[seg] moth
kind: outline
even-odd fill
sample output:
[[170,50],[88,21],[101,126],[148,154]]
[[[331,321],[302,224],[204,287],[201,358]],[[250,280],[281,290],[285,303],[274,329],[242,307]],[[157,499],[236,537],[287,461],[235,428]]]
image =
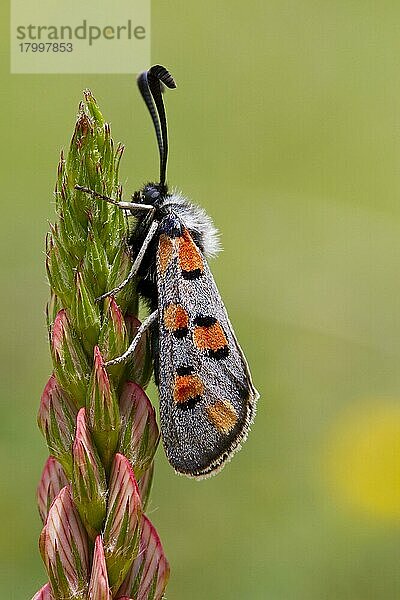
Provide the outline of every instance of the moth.
[[134,351],[142,335],[147,329],[151,329],[155,380],[159,390],[161,435],[166,455],[175,472],[200,479],[217,473],[238,449],[246,438],[254,418],[258,394],[253,385],[248,365],[236,338],[225,308],[207,263],[206,257],[213,256],[219,251],[218,233],[210,218],[203,209],[193,204],[178,191],[169,191],[166,181],[166,169],[168,153],[167,123],[162,94],[164,87],[176,88],[175,80],[164,66],[156,65],[139,75],[137,83],[150,114],[157,138],[160,161],[159,183],[150,182],[132,195],[132,202],[119,202],[80,186],[75,187],[112,203],[129,212],[136,220],[128,241],[133,263],[128,277],[117,287],[99,298],[115,295],[136,276],[138,283],[138,291],[149,307],[151,313],[143,322],[131,344],[124,354],[109,361],[106,366],[124,362]]

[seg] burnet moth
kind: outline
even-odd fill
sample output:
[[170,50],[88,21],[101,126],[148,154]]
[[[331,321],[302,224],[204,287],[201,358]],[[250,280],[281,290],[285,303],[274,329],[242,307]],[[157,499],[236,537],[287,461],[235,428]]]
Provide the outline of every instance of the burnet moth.
[[219,250],[218,233],[209,217],[202,208],[194,205],[177,191],[169,192],[166,182],[166,170],[168,151],[167,123],[162,95],[163,87],[176,88],[173,78],[164,66],[156,65],[138,76],[138,87],[150,113],[157,138],[160,160],[160,175],[158,183],[149,182],[132,196],[132,202],[119,202],[80,186],[76,188],[115,204],[135,217],[134,228],[128,240],[133,262],[129,276],[119,285],[99,298],[115,295],[135,277],[138,281],[138,292],[150,309],[150,314],[143,322],[131,344],[124,354],[109,361],[106,366],[126,361],[134,351],[142,335],[147,329],[151,328],[155,380],[159,390],[161,435],[167,458],[177,473],[200,479],[216,474],[239,448],[246,438],[254,416],[258,394],[253,385],[247,362],[237,341],[225,308],[205,258],[216,255]]

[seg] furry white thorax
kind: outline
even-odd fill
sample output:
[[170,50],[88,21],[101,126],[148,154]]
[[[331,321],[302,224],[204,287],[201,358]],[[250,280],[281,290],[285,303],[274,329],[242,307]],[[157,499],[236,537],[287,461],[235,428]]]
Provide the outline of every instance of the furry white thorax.
[[173,190],[170,196],[168,196],[163,204],[166,208],[170,206],[172,210],[180,219],[187,229],[196,231],[199,235],[204,249],[204,254],[208,257],[215,257],[221,250],[221,246],[219,236],[219,232],[214,225],[211,219],[204,209],[192,203],[177,190]]

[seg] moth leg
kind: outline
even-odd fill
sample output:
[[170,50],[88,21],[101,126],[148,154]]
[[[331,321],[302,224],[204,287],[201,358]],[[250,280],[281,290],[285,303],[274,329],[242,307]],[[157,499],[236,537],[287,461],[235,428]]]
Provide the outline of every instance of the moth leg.
[[98,302],[107,297],[112,295],[114,296],[126,286],[136,275],[138,271],[144,255],[147,249],[150,242],[154,236],[158,228],[159,222],[154,220],[152,222],[144,241],[137,255],[129,273],[125,280],[120,283],[117,287],[107,292],[96,299],[97,303]]
[[121,201],[118,201],[110,197],[106,196],[88,188],[79,185],[75,185],[75,189],[89,194],[93,197],[101,199],[118,207],[122,209],[129,210],[137,210],[154,211],[154,207],[151,205]]
[[140,326],[134,338],[125,353],[118,357],[105,363],[105,366],[109,366],[125,362],[134,352],[143,334],[158,317],[158,308],[146,318]]

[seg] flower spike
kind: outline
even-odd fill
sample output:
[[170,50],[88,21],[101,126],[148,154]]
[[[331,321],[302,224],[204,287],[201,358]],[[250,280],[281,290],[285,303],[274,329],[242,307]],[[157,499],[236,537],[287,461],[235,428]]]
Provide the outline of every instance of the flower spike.
[[[140,324],[135,279],[114,298],[98,299],[125,279],[131,269],[132,259],[126,243],[128,231],[126,216],[114,202],[107,202],[81,190],[88,189],[121,202],[122,190],[118,180],[118,171],[124,148],[122,144],[114,145],[109,126],[105,121],[91,92],[86,89],[68,154],[60,153],[55,191],[57,219],[46,239],[46,266],[50,288],[46,316],[53,372],[44,388],[38,413],[38,423],[47,443],[50,455],[44,466],[37,489],[37,502],[43,526],[38,543],[49,581],[34,596],[32,600],[112,600],[126,596],[126,600],[157,600],[166,583],[167,565],[156,533],[143,514],[150,492],[154,469],[154,456],[159,438],[154,410],[144,391],[152,372],[150,336],[145,334],[129,363],[106,368],[104,362],[122,353],[131,342]],[[117,592],[122,585],[127,592]]]

